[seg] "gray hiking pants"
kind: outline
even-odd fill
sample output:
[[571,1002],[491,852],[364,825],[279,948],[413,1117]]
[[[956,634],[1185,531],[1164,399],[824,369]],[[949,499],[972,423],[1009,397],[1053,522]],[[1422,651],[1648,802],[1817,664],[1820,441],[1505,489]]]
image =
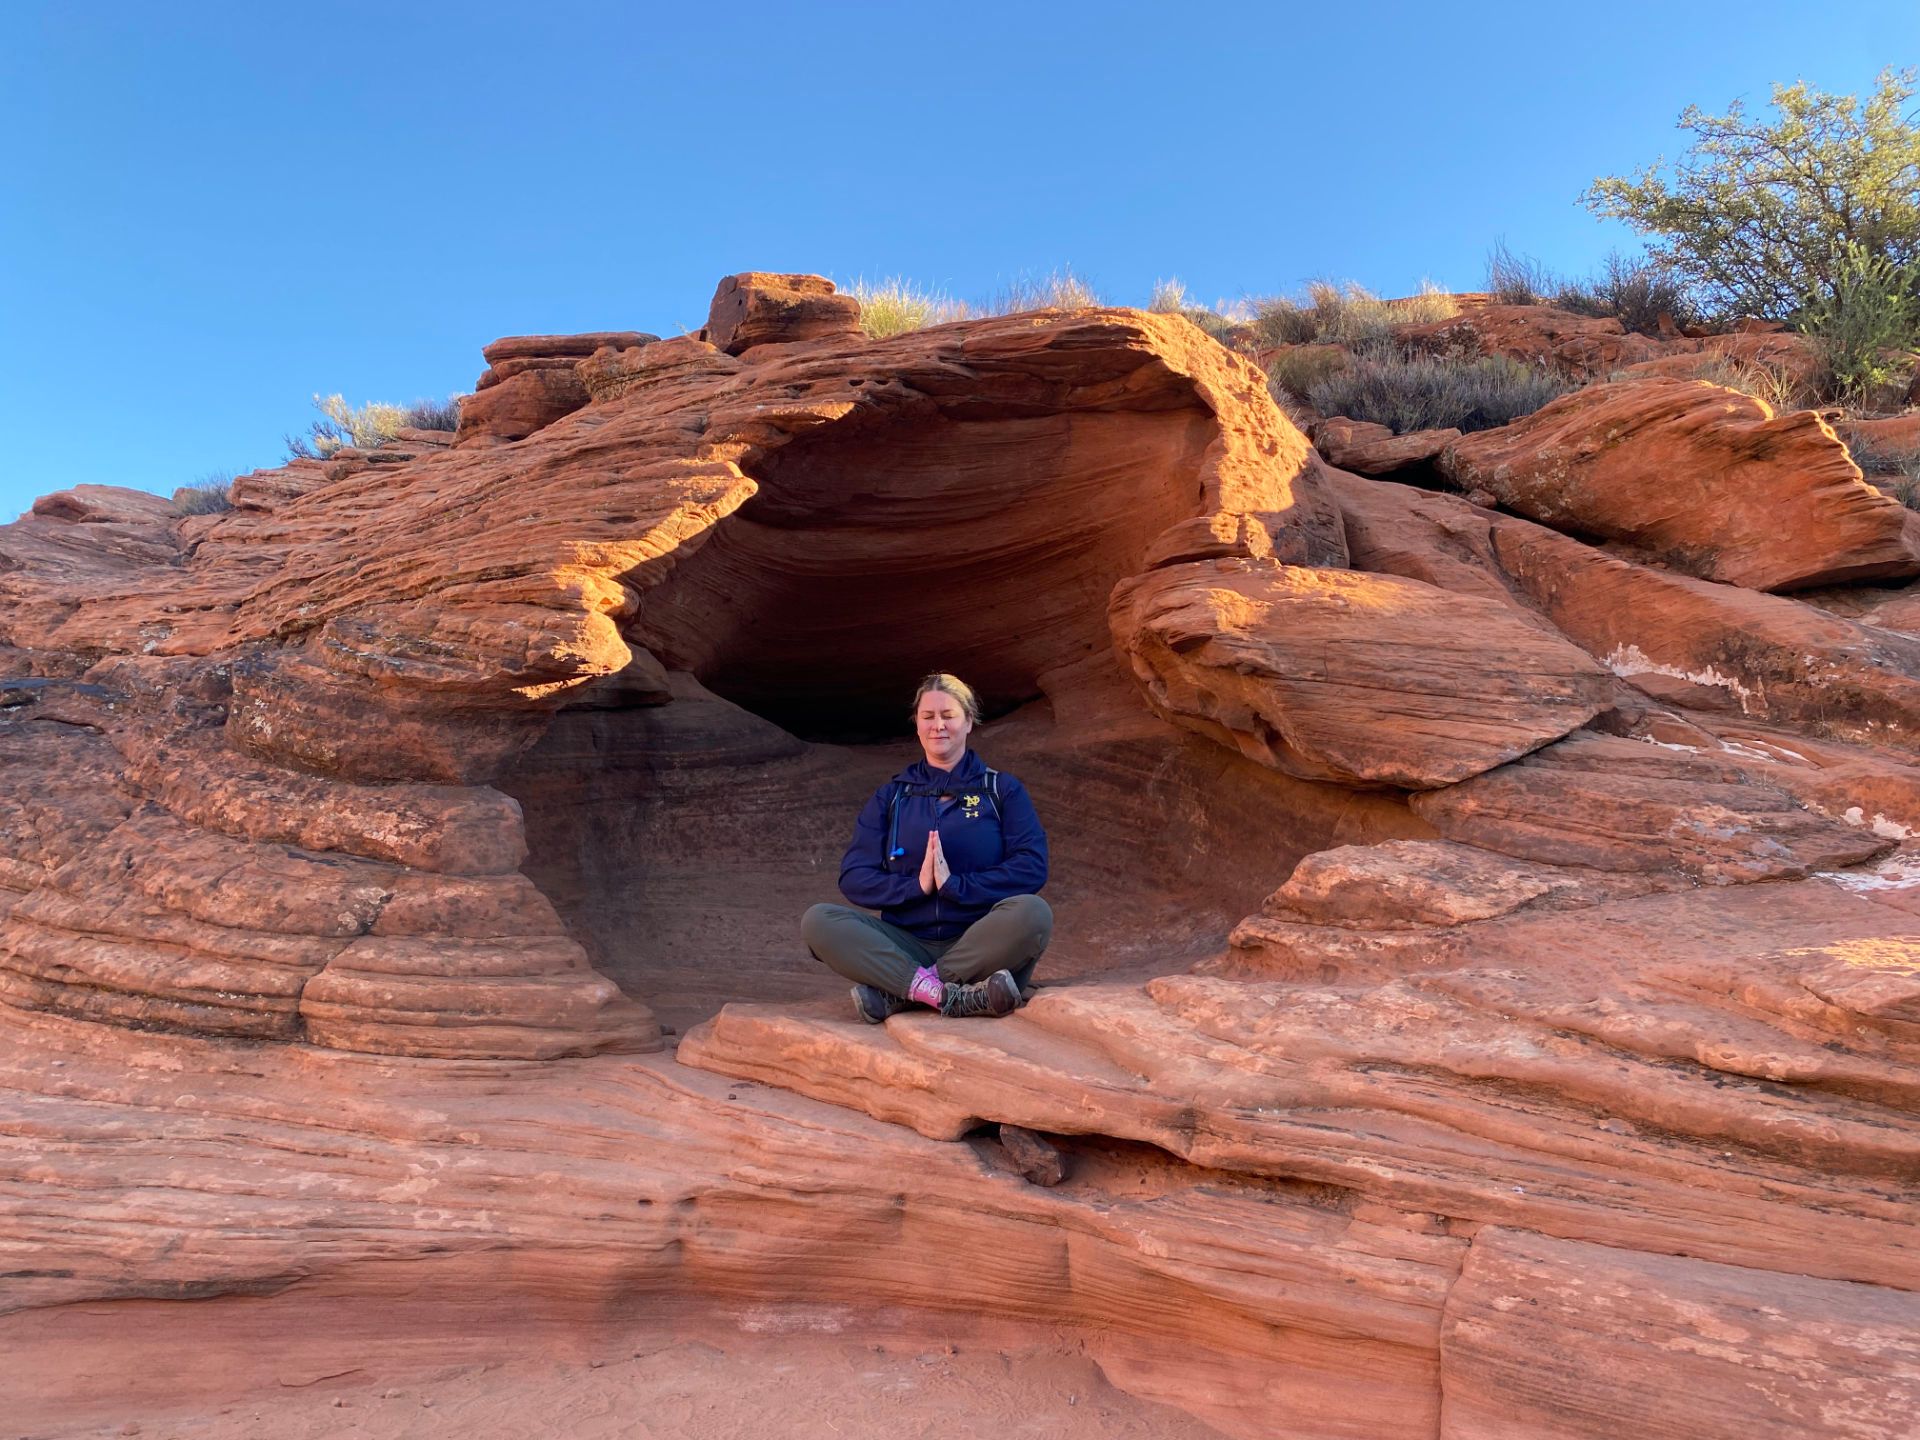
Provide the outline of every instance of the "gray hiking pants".
[[976,983],[1000,969],[1009,969],[1024,990],[1051,937],[1052,913],[1046,902],[1036,895],[1021,895],[998,902],[954,941],[924,940],[869,913],[843,905],[815,904],[803,915],[802,938],[813,955],[845,978],[875,987],[897,998],[905,998],[916,969],[935,965],[942,980],[957,983]]

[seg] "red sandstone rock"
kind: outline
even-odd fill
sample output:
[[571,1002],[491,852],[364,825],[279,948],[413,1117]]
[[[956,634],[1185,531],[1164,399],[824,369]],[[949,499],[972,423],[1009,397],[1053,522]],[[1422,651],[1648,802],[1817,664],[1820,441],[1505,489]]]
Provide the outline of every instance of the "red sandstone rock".
[[1729,368],[1739,377],[1762,381],[1770,391],[1778,384],[1805,394],[1813,388],[1823,363],[1818,349],[1808,338],[1797,334],[1756,331],[1708,337],[1693,342],[1670,345],[1670,353],[1620,368],[1608,377],[1617,380],[1658,377],[1714,380],[1715,374]]
[[482,350],[490,368],[477,379],[474,392],[461,398],[458,439],[463,443],[521,440],[588,403],[588,390],[575,372],[578,362],[604,347],[626,348],[649,344],[658,337],[638,332],[598,332],[574,335],[510,337],[492,342]]
[[1397,436],[1386,426],[1335,417],[1320,421],[1311,430],[1317,449],[1331,464],[1341,469],[1371,476],[1386,475],[1434,461],[1453,442],[1460,438],[1461,432],[1452,428],[1416,431]]
[[726,353],[738,355],[756,345],[827,339],[847,339],[859,335],[860,304],[854,297],[838,295],[831,281],[815,275],[749,272],[722,279],[711,304],[709,319],[700,336]]
[[482,354],[492,368],[511,362],[586,358],[602,347],[625,348],[648,344],[659,337],[641,332],[626,331],[622,332],[596,332],[566,335],[517,336],[499,339],[483,347]]
[[[1915,949],[1891,911],[1818,882],[1653,895],[1488,922],[1455,964],[1383,984],[1321,986],[1206,977],[1165,977],[1136,992],[1109,985],[1044,990],[1013,1019],[969,1028],[903,1015],[883,1028],[735,1005],[681,1042],[681,1060],[782,1085],[947,1136],[984,1119],[1062,1134],[1124,1135],[1215,1168],[1341,1185],[1382,1204],[1534,1229],[1629,1250],[1686,1252],[1723,1263],[1910,1289],[1920,1264],[1909,1226],[1920,1135],[1896,1117],[1913,1095],[1912,1026],[1820,999],[1807,989],[1846,955],[1861,969],[1897,979],[1911,967]],[[1766,935],[1763,948],[1730,948],[1731,934]]]
[[1623,561],[1527,521],[1485,513],[1455,498],[1336,475],[1358,565],[1427,581],[1458,593],[1500,600],[1524,620],[1553,627],[1634,685],[1695,707],[1718,706],[1753,719],[1792,725],[1816,735],[1913,751],[1920,743],[1920,642],[1878,626],[1858,624],[1789,599],[1697,580]]
[[1664,342],[1627,332],[1617,319],[1587,317],[1543,306],[1487,304],[1434,323],[1396,328],[1396,338],[1417,352],[1461,359],[1497,356],[1557,369],[1584,380],[1607,376],[1612,371],[1661,355]]
[[40,497],[30,508],[33,515],[79,523],[163,524],[174,516],[170,500],[149,492],[113,486],[84,484]]
[[1722,884],[1805,875],[1867,860],[1891,848],[1891,841],[1813,814],[1779,790],[1749,782],[1738,768],[1698,755],[1676,752],[1613,737],[1580,735],[1462,784],[1414,798],[1413,807],[1445,837],[1513,856],[1614,871],[1678,870],[1705,883]]
[[[1330,470],[1270,403],[1259,374],[1174,319],[1094,311],[975,322],[882,341],[766,335],[739,359],[699,340],[597,335],[590,354],[497,353],[493,391],[571,366],[592,403],[516,441],[391,446],[248,477],[237,511],[196,521],[31,515],[0,536],[0,1202],[1,1339],[30,1390],[76,1342],[157,1309],[91,1302],[243,1293],[248,1333],[409,1337],[432,1314],[606,1324],[610,1295],[857,1324],[873,1306],[913,1306],[917,1324],[1070,1326],[1116,1378],[1245,1435],[1583,1434],[1771,1384],[1740,1430],[1794,1435],[1819,1394],[1861,1435],[1897,1436],[1920,1395],[1907,1355],[1859,1324],[1904,1326],[1920,1279],[1920,983],[1912,846],[1872,859],[1920,820],[1920,644],[1884,626],[1631,563],[1524,520]],[[1056,943],[1034,1002],[1004,1021],[855,1023],[839,981],[798,950],[792,916],[830,890],[849,815],[911,746],[817,744],[895,725],[903,687],[934,662],[982,682],[982,754],[1027,780],[1055,837]],[[987,1143],[941,1145],[772,1085],[951,1138],[982,1120],[1060,1137],[1068,1184],[1028,1187]],[[687,1025],[749,992],[686,1040],[681,1057],[767,1086],[604,1052],[657,1044],[654,1020],[623,988]],[[308,1296],[361,1302],[342,1325],[289,1319]],[[1303,716],[1321,781],[1278,773]],[[1119,593],[1121,665],[1102,602]],[[1764,1307],[1767,1336],[1727,1333]]]
[[1440,1440],[1600,1440],[1627,1435],[1655,1440],[1785,1440],[1824,1435],[1885,1435],[1911,1418],[1911,1397],[1920,1380],[1920,1300],[1909,1292],[1823,1280],[1785,1279],[1676,1256],[1642,1255],[1497,1228],[1479,1233],[1448,1300],[1442,1341],[1447,1407]]
[[1463,488],[1485,487],[1506,507],[1558,529],[1626,542],[1668,564],[1701,577],[1755,589],[1782,590],[1845,581],[1920,573],[1920,558],[1903,536],[1904,509],[1867,486],[1832,430],[1809,411],[1775,418],[1762,402],[1700,381],[1651,380],[1589,386],[1507,426],[1456,439],[1441,456],[1441,469]]
[[1845,440],[1853,457],[1863,470],[1888,473],[1899,468],[1897,461],[1920,453],[1920,410],[1912,413],[1880,419],[1858,419],[1835,421],[1834,428]]
[[479,388],[461,400],[460,439],[463,443],[479,438],[519,440],[584,406],[590,397],[570,366],[531,368]]
[[[1340,520],[1311,449],[1271,404],[1259,373],[1179,322],[1118,311],[983,321],[930,334],[766,349],[748,365],[693,339],[641,345],[637,334],[531,339],[489,349],[506,376],[480,393],[485,404],[566,370],[539,362],[581,350],[597,396],[589,413],[551,421],[511,447],[416,445],[300,463],[240,485],[241,505],[183,541],[174,524],[28,518],[0,532],[6,644],[57,670],[63,657],[104,655],[100,695],[45,716],[96,727],[124,762],[113,783],[182,821],[257,845],[298,845],[451,874],[501,874],[526,853],[513,803],[481,785],[525,752],[568,704],[666,700],[664,673],[635,660],[627,632],[678,666],[751,673],[776,690],[806,685],[846,615],[871,613],[877,574],[914,577],[885,608],[894,645],[845,655],[837,676],[850,703],[897,706],[899,687],[928,664],[915,625],[936,628],[991,697],[1028,698],[1036,676],[1083,663],[1110,644],[1098,596],[1160,554],[1258,554],[1336,566],[1346,559]],[[243,940],[194,930],[202,921],[103,894],[95,910],[36,901],[18,921],[17,1000],[116,1020],[440,1055],[535,1055],[651,1043],[653,1023],[556,937],[553,921],[518,913],[490,937],[445,932],[442,947],[315,943],[289,918]],[[219,681],[184,710],[127,661],[137,657]],[[912,523],[873,525],[874,477],[886,477]],[[93,957],[63,979],[51,966],[98,919]],[[702,559],[719,525],[756,495],[760,502]],[[1008,592],[1007,566],[1048,581]],[[945,554],[950,573],[928,573],[927,554]]]
[[1481,773],[1581,726],[1603,707],[1612,688],[1600,667],[1573,647],[1509,618],[1503,607],[1402,579],[1238,561],[1213,561],[1156,570],[1117,587],[1110,611],[1116,645],[1128,656],[1155,709],[1177,723],[1232,745],[1251,758],[1304,778],[1426,789]]

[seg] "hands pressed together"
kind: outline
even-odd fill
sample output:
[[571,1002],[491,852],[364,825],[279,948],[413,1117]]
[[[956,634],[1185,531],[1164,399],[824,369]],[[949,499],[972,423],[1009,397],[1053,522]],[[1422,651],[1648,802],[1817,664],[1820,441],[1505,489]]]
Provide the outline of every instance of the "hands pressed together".
[[938,829],[929,832],[927,849],[919,874],[919,885],[922,894],[929,894],[944,885],[951,872],[941,848]]

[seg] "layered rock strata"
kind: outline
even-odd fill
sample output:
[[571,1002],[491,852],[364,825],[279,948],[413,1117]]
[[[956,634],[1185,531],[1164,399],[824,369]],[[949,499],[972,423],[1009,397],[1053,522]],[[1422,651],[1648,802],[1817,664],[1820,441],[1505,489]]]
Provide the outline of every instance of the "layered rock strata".
[[[934,633],[998,706],[1036,697],[1042,677],[1107,644],[1101,598],[1118,578],[1169,560],[1236,555],[1344,566],[1344,530],[1315,455],[1266,398],[1261,375],[1179,322],[1117,311],[1014,317],[876,343],[820,316],[847,314],[824,285],[745,275],[724,283],[714,307],[729,347],[614,333],[495,342],[484,397],[565,372],[581,391],[522,440],[408,451],[399,465],[356,454],[240,481],[228,515],[178,522],[147,499],[70,496],[0,532],[1,636],[26,672],[86,676],[83,686],[7,712],[35,770],[81,769],[131,817],[157,805],[189,832],[226,838],[236,900],[211,921],[166,885],[80,909],[54,899],[93,882],[60,873],[78,839],[10,854],[12,883],[29,898],[0,941],[0,970],[14,1002],[129,1022],[427,1054],[550,1054],[659,1043],[652,1019],[599,975],[538,895],[480,897],[469,877],[506,875],[525,853],[516,805],[491,788],[570,702],[615,706],[668,698],[665,674],[644,652],[724,682],[747,699],[805,692],[850,617],[884,616],[838,676],[848,710],[897,706]],[[443,898],[405,923],[380,900],[330,907],[326,885],[291,909],[237,883],[258,864],[382,895],[421,885]],[[315,848],[350,863],[256,852],[245,845]],[[397,813],[425,809],[444,820],[396,827]],[[1049,584],[1008,589],[1007,575],[1045,573]],[[675,588],[659,587],[722,534]],[[813,532],[809,552],[790,544],[796,526]]]
[[1485,490],[1505,507],[1561,531],[1625,543],[1671,567],[1702,578],[1759,590],[1781,590],[1920,573],[1920,557],[1906,536],[1906,509],[1864,483],[1845,448],[1825,422],[1809,410],[1776,417],[1763,402],[1701,381],[1658,379],[1587,386],[1507,426],[1454,439],[1440,454],[1439,466],[1462,490]]
[[[559,1325],[595,1325],[670,1297],[857,1326],[877,1306],[907,1307],[913,1328],[1065,1326],[1126,1386],[1185,1405],[1233,1435],[1608,1436],[1682,1415],[1693,1437],[1900,1436],[1919,1402],[1920,1191],[1919,654],[1899,592],[1800,601],[1670,571],[1517,516],[1332,469],[1270,403],[1261,376],[1179,320],[1111,310],[1001,317],[869,342],[826,281],[753,273],[723,281],[704,340],[611,334],[489,347],[499,380],[570,374],[569,410],[525,432],[422,439],[242,478],[227,515],[176,519],[150,500],[76,488],[0,533],[0,1302],[18,1370],[85,1336],[110,1376],[116,1303],[248,1294],[259,1324],[299,1329],[307,1301],[351,1302],[399,1336],[450,1301],[495,1326],[506,1290]],[[976,679],[989,707],[978,748],[1028,782],[1053,833],[1058,936],[1031,1004],[1000,1022],[853,1021],[840,983],[793,945],[793,914],[827,897],[852,808],[907,758],[897,707],[932,664]],[[1603,328],[1564,337],[1594,364],[1635,347]],[[1696,416],[1707,456],[1737,452],[1750,431]],[[1038,1136],[1022,1158],[980,1126]],[[692,1029],[670,1060],[659,1025]]]

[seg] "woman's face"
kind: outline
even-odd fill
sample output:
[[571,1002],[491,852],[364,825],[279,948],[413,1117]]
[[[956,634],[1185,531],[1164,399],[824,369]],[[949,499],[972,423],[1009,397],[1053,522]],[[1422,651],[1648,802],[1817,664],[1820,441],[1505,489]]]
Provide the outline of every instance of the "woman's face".
[[917,732],[927,763],[936,769],[951,770],[965,752],[972,723],[955,697],[941,690],[930,690],[921,696],[916,713]]

